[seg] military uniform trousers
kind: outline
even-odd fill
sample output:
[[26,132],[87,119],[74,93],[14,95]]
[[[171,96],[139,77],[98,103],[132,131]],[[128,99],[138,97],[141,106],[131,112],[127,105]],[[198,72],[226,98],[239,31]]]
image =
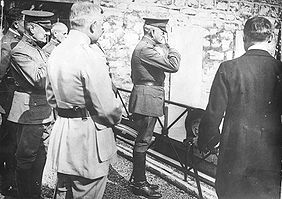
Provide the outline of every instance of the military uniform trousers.
[[106,187],[107,181],[107,176],[103,176],[95,179],[91,179],[85,178],[81,176],[71,175],[61,173],[57,173],[57,189],[55,193],[54,199],[72,199],[76,198],[91,199],[102,199]]
[[8,118],[3,114],[2,117],[2,123],[0,129],[0,192],[5,195],[10,193],[8,192],[12,192],[16,186],[15,179],[15,175],[16,162],[15,158],[16,146],[16,134],[12,127],[13,127],[12,123],[6,119]]
[[20,199],[31,199],[40,198],[41,191],[42,175],[46,160],[48,141],[49,143],[49,135],[51,131],[52,125],[51,123],[41,124],[25,124],[13,123],[16,131],[17,141],[16,159],[17,163],[16,172],[16,179],[18,190],[18,195]]
[[147,151],[151,143],[153,135],[153,131],[157,120],[157,117],[147,116],[134,113],[133,116],[133,120],[135,124],[136,129],[137,127],[138,134],[135,140],[134,151],[135,152],[139,152],[143,153]]

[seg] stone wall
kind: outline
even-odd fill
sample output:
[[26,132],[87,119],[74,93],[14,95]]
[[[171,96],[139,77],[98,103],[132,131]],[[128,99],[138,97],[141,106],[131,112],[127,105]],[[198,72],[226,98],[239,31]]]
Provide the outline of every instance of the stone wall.
[[[202,62],[202,84],[200,88],[202,92],[203,103],[206,103],[208,96],[210,87],[216,71],[220,63],[225,60],[231,59],[242,54],[244,52],[242,48],[242,30],[244,22],[251,16],[258,15],[265,16],[272,20],[277,25],[280,19],[282,8],[279,0],[260,1],[256,0],[251,1],[219,0],[163,0],[135,0],[134,2],[123,0],[116,0],[112,1],[102,1],[101,4],[105,9],[106,20],[105,25],[105,32],[100,41],[109,59],[111,72],[113,73],[113,80],[117,86],[127,89],[131,89],[132,85],[130,78],[130,60],[133,49],[143,34],[142,28],[143,24],[142,16],[166,16],[170,18],[169,26],[172,29],[176,28],[197,26],[202,28],[203,45]],[[168,83],[166,89],[169,90]]]
[[[190,58],[186,51],[182,52],[182,59],[190,63],[185,66],[181,65],[181,70],[185,67],[190,67],[189,73],[183,82],[183,86],[187,84],[187,79],[193,78],[194,73],[193,68],[200,67],[201,71],[200,82],[190,85],[194,87],[190,92],[193,97],[196,89],[200,90],[201,94],[198,100],[203,109],[207,101],[211,84],[215,73],[220,63],[225,60],[231,59],[240,55],[244,52],[242,45],[242,31],[243,25],[247,18],[254,15],[260,15],[269,17],[272,21],[278,23],[280,19],[282,9],[281,0],[179,0],[93,0],[97,3],[100,3],[104,9],[106,18],[104,26],[105,32],[100,41],[105,51],[110,63],[110,70],[113,75],[113,81],[119,87],[131,90],[132,85],[130,77],[130,61],[132,52],[136,45],[143,35],[142,27],[144,22],[142,17],[147,16],[165,16],[170,18],[168,35],[170,42],[178,42],[177,48],[189,51],[195,50],[190,46],[181,46],[181,38],[175,38],[183,35],[184,40],[183,45],[191,44],[194,37],[199,41],[201,46],[200,61],[195,62],[193,55]],[[50,0],[46,1],[32,0],[5,0],[5,6],[7,9],[12,6],[20,7],[24,9],[39,9],[51,11],[55,13],[55,18],[68,24],[68,16],[71,3],[55,3]],[[198,29],[200,34],[194,33],[188,31],[194,28]],[[166,83],[166,90],[169,91],[170,85],[167,78]],[[171,77],[178,77],[174,73]],[[180,35],[178,31],[182,31]]]

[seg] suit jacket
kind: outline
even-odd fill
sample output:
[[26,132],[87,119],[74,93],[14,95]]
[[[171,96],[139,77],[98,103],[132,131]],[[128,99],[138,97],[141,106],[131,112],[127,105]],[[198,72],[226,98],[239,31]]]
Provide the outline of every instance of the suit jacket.
[[139,82],[154,82],[159,85],[163,85],[165,78],[165,72],[172,73],[177,72],[179,68],[181,56],[176,50],[165,45],[161,45],[157,44],[149,37],[146,34],[137,45],[133,53],[131,61],[131,78],[134,85],[130,98],[129,103],[129,112],[136,113],[151,116],[158,117],[163,115],[164,96],[164,90],[163,86],[149,86],[139,85]]
[[84,178],[94,179],[108,174],[108,169],[109,163],[116,151],[116,147],[113,132],[111,127],[120,121],[121,117],[121,103],[115,96],[112,90],[112,84],[108,73],[108,69],[104,55],[100,48],[95,45],[90,45],[90,40],[88,36],[83,33],[76,30],[71,30],[67,38],[57,47],[53,51],[49,59],[47,89],[46,87],[48,101],[53,107],[66,108],[73,108],[74,106],[85,107],[89,110],[89,117],[86,119],[76,118],[70,119],[68,118],[58,117],[55,123],[51,134],[48,155],[48,161],[57,172],[86,177]]
[[[244,198],[248,199],[261,198],[279,198],[281,174],[281,162],[282,128],[281,124],[282,106],[282,63],[274,58],[267,52],[263,50],[252,49],[247,51],[244,55],[234,60],[223,62],[220,66],[215,76],[211,89],[209,101],[204,115],[200,124],[199,133],[199,147],[203,149],[207,146],[208,142],[220,138],[220,148],[217,167],[216,182],[216,191],[220,198]],[[224,115],[223,129],[220,135],[219,131],[219,126]]]
[[52,108],[47,102],[45,90],[46,77],[47,73],[47,59],[44,54],[41,48],[35,43],[25,35],[17,45],[17,46],[13,48],[11,54],[11,58],[12,70],[13,76],[16,82],[16,90],[14,94],[12,105],[8,118],[8,120],[16,123],[27,124],[41,124],[51,122],[53,119]]

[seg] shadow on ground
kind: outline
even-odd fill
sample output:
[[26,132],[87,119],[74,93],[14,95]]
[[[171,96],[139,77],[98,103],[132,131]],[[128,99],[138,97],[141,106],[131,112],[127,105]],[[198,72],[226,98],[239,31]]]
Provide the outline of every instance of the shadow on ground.
[[[103,199],[139,199],[141,198],[132,194],[129,182],[123,177],[111,166],[110,165],[110,170],[109,172],[107,186],[104,194]],[[54,189],[47,186],[48,185],[43,185],[42,188],[42,195],[44,199],[51,199],[53,195]],[[17,199],[9,196],[5,196],[0,194],[0,199]]]

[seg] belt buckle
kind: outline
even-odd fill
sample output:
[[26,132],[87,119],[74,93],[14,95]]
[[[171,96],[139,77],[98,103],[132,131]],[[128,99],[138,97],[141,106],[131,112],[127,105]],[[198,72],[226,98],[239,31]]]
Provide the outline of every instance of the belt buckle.
[[72,109],[76,112],[81,108],[78,106],[74,106]]
[[74,106],[72,109],[76,112],[78,112],[80,109],[81,119],[83,120],[87,120],[86,109],[84,108],[82,108],[78,106]]

